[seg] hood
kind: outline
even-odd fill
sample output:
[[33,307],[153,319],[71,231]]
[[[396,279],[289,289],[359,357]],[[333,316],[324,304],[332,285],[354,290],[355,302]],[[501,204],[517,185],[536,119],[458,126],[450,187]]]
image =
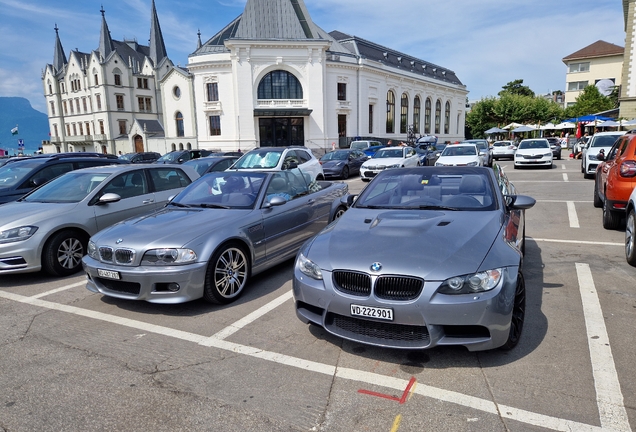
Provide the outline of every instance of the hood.
[[29,225],[36,225],[53,218],[71,213],[80,203],[49,203],[27,202],[11,202],[0,205],[0,226],[2,229]]
[[479,162],[481,156],[475,155],[468,156],[440,156],[437,161],[439,163],[457,165],[465,165],[472,162]]
[[363,163],[363,166],[387,166],[404,163],[405,159],[400,157],[401,158],[372,158],[368,160]]
[[327,160],[329,161],[325,161],[321,162],[322,167],[325,168],[334,168],[340,166],[345,165],[347,161],[343,160]]
[[114,225],[101,231],[91,238],[100,245],[115,245],[117,240],[122,239],[118,244],[124,247],[138,248],[138,249],[158,247],[183,247],[193,240],[204,234],[217,229],[227,228],[228,220],[232,220],[233,227],[241,216],[252,212],[254,210],[230,209],[194,209],[171,207],[167,207],[154,213],[144,216],[127,220]]
[[444,280],[449,277],[477,272],[502,227],[501,211],[446,211],[424,210],[376,210],[351,208],[344,215],[315,238],[307,254],[308,258],[325,270],[344,269],[370,273],[370,265],[376,261],[382,264],[382,274],[398,274],[415,275],[428,280]]

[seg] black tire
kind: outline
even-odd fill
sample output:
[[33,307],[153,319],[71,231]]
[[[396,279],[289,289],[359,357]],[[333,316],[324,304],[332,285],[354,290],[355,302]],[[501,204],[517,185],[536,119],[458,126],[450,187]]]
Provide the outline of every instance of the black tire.
[[338,219],[346,212],[347,208],[343,206],[339,206],[334,213],[332,220],[333,221]]
[[346,180],[347,179],[349,178],[349,168],[346,166],[344,166],[341,175],[342,179]]
[[561,152],[559,152],[557,156],[557,159],[560,160],[562,159]]
[[525,216],[524,219],[524,226],[522,236],[522,243],[521,252],[524,257],[526,253],[526,236],[525,231],[526,233],[525,220]]
[[87,250],[88,236],[82,232],[74,230],[65,230],[57,233],[48,240],[43,249],[42,256],[42,267],[45,272],[53,276],[67,276],[76,273],[82,269],[81,261]]
[[636,214],[633,208],[629,212],[627,218],[625,236],[625,249],[626,259],[627,263],[631,265],[636,267]]
[[598,183],[599,182],[595,181],[594,189],[593,204],[595,208],[601,208],[603,205],[603,203],[598,193]]
[[615,230],[620,228],[621,219],[621,215],[619,212],[613,211],[609,208],[608,203],[606,198],[603,202],[603,228],[610,230]]
[[519,166],[515,164],[513,164],[513,168],[515,169],[519,169]]
[[208,302],[215,304],[227,304],[236,300],[242,293],[249,280],[251,272],[249,257],[243,246],[236,243],[228,243],[218,248],[212,256],[209,262],[205,278],[204,295],[204,299]]
[[500,347],[501,350],[507,351],[513,349],[518,343],[522,333],[525,316],[526,297],[525,282],[522,273],[519,271],[517,278],[517,287],[516,285],[515,295],[508,338],[505,344]]
[[585,169],[583,172],[583,175],[584,179],[591,179],[593,176],[587,173]]

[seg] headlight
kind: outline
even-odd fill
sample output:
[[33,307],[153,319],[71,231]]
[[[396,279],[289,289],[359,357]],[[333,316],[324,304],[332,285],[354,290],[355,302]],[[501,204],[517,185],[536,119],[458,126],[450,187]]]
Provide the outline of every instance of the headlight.
[[96,260],[99,260],[99,256],[97,247],[95,243],[91,240],[88,244],[87,251],[87,255],[92,258]]
[[147,251],[144,255],[141,264],[144,265],[163,265],[186,264],[196,261],[197,257],[196,253],[192,249],[170,248],[166,248],[164,249],[155,249]]
[[489,291],[496,287],[500,282],[502,278],[502,269],[499,268],[473,274],[453,277],[444,281],[437,291],[443,294],[468,294]]
[[437,163],[436,161],[435,166],[445,166],[445,164],[438,162]]
[[477,166],[478,164],[478,162],[474,161],[475,162],[471,162],[467,163],[467,166]]
[[400,168],[401,166],[401,164],[395,164],[391,165],[387,165],[386,167],[387,169],[392,168]]
[[317,265],[310,260],[305,257],[301,252],[298,257],[297,264],[298,262],[299,270],[305,275],[314,279],[321,280],[323,279],[321,270],[318,265]]
[[551,156],[552,156],[552,152],[547,153],[543,154],[544,157]]
[[588,159],[591,160],[597,160],[597,159],[596,155],[592,155],[591,154],[587,155]]
[[25,240],[31,237],[38,229],[38,227],[32,226],[24,226],[7,230],[0,232],[0,244],[21,241]]

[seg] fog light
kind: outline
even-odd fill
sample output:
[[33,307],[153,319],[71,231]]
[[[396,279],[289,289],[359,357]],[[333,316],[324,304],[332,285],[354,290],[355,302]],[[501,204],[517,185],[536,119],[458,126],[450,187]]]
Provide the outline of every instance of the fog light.
[[167,286],[168,290],[172,292],[177,292],[180,288],[179,284],[177,283],[169,283]]

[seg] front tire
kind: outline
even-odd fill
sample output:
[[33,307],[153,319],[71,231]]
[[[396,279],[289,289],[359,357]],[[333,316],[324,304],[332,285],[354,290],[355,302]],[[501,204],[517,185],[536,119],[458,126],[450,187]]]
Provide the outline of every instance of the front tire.
[[349,168],[347,166],[343,167],[343,168],[341,176],[343,180],[345,180],[349,178]]
[[525,316],[526,297],[525,282],[522,273],[519,271],[517,278],[517,284],[515,292],[515,295],[508,338],[504,345],[501,346],[500,349],[506,351],[513,349],[518,343],[522,333]]
[[333,216],[332,221],[334,221],[338,219],[345,213],[347,209],[345,207],[341,206],[339,206],[336,210]]
[[242,294],[250,276],[250,265],[248,256],[243,247],[235,243],[229,243],[221,247],[215,252],[210,260],[206,274],[204,290],[204,299],[208,302],[215,304],[227,304],[233,302]]
[[625,249],[626,259],[627,263],[631,265],[636,267],[636,213],[632,207],[627,217],[626,229],[625,234]]
[[593,204],[595,208],[601,208],[603,205],[603,203],[598,193],[598,183],[599,182],[595,181],[594,189]]
[[53,276],[66,276],[71,275],[77,272],[81,269],[81,261],[86,252],[88,240],[87,236],[82,232],[74,230],[64,230],[56,234],[49,239],[44,247],[42,255],[42,266],[45,272]]
[[615,230],[620,227],[621,217],[620,213],[611,210],[607,201],[607,198],[603,202],[603,228],[610,230]]

